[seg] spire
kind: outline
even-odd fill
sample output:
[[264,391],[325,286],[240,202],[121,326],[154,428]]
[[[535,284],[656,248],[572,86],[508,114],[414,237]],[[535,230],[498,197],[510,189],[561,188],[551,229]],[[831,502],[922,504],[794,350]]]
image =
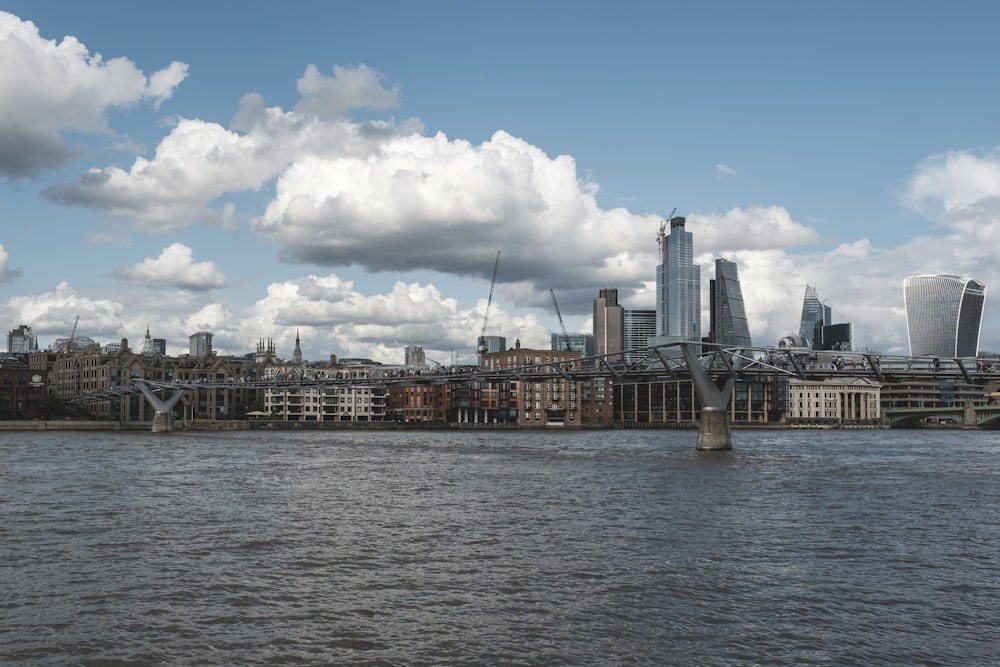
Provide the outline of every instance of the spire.
[[153,356],[154,354],[153,346],[150,333],[148,321],[144,340],[142,350],[141,352],[142,356]]
[[298,328],[296,331],[295,346],[293,354],[293,364],[302,364],[302,354],[300,342],[300,338]]

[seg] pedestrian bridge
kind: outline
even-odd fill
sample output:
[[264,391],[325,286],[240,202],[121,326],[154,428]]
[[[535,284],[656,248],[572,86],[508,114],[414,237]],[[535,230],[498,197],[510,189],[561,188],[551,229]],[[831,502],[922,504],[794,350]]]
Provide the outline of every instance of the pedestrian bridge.
[[[526,381],[562,379],[573,382],[602,377],[618,384],[670,379],[692,380],[703,411],[699,428],[699,449],[731,449],[727,408],[733,384],[738,380],[753,381],[783,376],[808,381],[822,381],[834,378],[868,378],[883,385],[916,381],[960,381],[970,384],[1000,383],[1000,360],[969,358],[916,357],[859,352],[820,351],[797,348],[730,347],[704,343],[677,342],[629,350],[625,363],[626,353],[498,368],[456,367],[417,371],[373,367],[354,374],[299,374],[261,378],[227,378],[223,381],[178,382],[134,379],[130,385],[78,398],[82,400],[101,400],[111,395],[141,391],[148,397],[153,393],[164,395],[156,413],[168,413],[177,396],[188,390],[232,388],[237,384],[245,388],[285,388],[345,385],[374,386]],[[922,412],[901,410],[892,413],[898,425],[933,414],[927,409]],[[941,408],[942,420],[965,420],[963,408]],[[976,423],[986,423],[996,417],[987,409]],[[172,430],[168,421],[161,430]]]

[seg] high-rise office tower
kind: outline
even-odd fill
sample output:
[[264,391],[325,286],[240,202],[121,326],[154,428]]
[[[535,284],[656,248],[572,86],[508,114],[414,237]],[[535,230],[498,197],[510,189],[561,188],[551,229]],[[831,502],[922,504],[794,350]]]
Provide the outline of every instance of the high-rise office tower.
[[752,346],[751,336],[749,330],[737,267],[734,262],[718,257],[715,263],[716,278],[710,282],[710,342],[728,346]]
[[[480,337],[480,344],[483,349],[483,353],[486,354],[507,351],[506,337],[498,335],[488,335]],[[481,364],[481,355],[480,356],[480,366]]]
[[624,346],[626,351],[625,360],[629,362],[638,361],[645,353],[631,351],[648,347],[650,339],[656,335],[656,309],[624,309]]
[[986,285],[976,279],[945,274],[924,274],[904,278],[904,297],[910,352],[912,356],[973,357],[978,353],[980,330],[986,295]]
[[668,340],[681,341],[685,340],[700,341],[701,335],[700,267],[693,263],[693,235],[685,229],[686,218],[678,216],[670,219],[670,232],[666,233],[666,222],[662,223],[657,238],[660,250],[661,263],[657,268],[657,336]]
[[595,354],[599,356],[605,356],[609,360],[620,361],[624,358],[621,353],[624,349],[624,308],[618,304],[618,291],[614,288],[599,289],[599,297],[593,301],[593,322],[595,345]]
[[[822,327],[831,325],[832,309],[820,301],[814,287],[806,284],[805,292],[801,314],[799,334],[813,346],[817,343],[822,331]],[[817,326],[820,333],[817,333]]]
[[10,331],[7,338],[7,352],[13,354],[26,354],[37,350],[37,337],[32,331],[31,327],[27,325],[20,325],[19,327]]
[[191,356],[200,356],[212,353],[212,345],[213,333],[205,331],[200,331],[189,336],[189,352]]
[[593,357],[595,353],[595,344],[593,334],[569,333],[565,334],[559,333],[550,333],[550,342],[551,350],[556,351],[573,351],[580,352],[582,358]]

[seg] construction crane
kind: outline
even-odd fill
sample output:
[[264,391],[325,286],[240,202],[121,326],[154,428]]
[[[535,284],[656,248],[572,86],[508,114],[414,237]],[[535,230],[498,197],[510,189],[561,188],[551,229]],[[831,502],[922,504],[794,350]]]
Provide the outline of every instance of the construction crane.
[[550,295],[561,329],[566,351],[571,351],[571,348],[567,331],[559,308],[554,290],[550,288]]
[[69,337],[66,341],[65,346],[65,351],[68,355],[71,351],[71,348],[73,344],[79,320],[79,315],[77,315]]
[[481,357],[488,352],[489,348],[486,341],[486,334],[490,307],[491,305],[498,273],[500,262],[501,251],[498,249],[493,271],[490,292],[484,315],[484,320],[481,334],[478,340],[478,353]]

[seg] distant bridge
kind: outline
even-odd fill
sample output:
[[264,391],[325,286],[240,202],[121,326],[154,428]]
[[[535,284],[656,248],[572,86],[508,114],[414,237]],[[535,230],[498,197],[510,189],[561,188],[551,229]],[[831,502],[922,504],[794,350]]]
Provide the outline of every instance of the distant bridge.
[[966,406],[928,407],[897,408],[891,407],[883,409],[883,414],[888,425],[898,427],[923,421],[928,419],[937,420],[943,423],[963,425],[969,427],[1000,427],[1000,405],[993,405],[979,406],[970,405]]

